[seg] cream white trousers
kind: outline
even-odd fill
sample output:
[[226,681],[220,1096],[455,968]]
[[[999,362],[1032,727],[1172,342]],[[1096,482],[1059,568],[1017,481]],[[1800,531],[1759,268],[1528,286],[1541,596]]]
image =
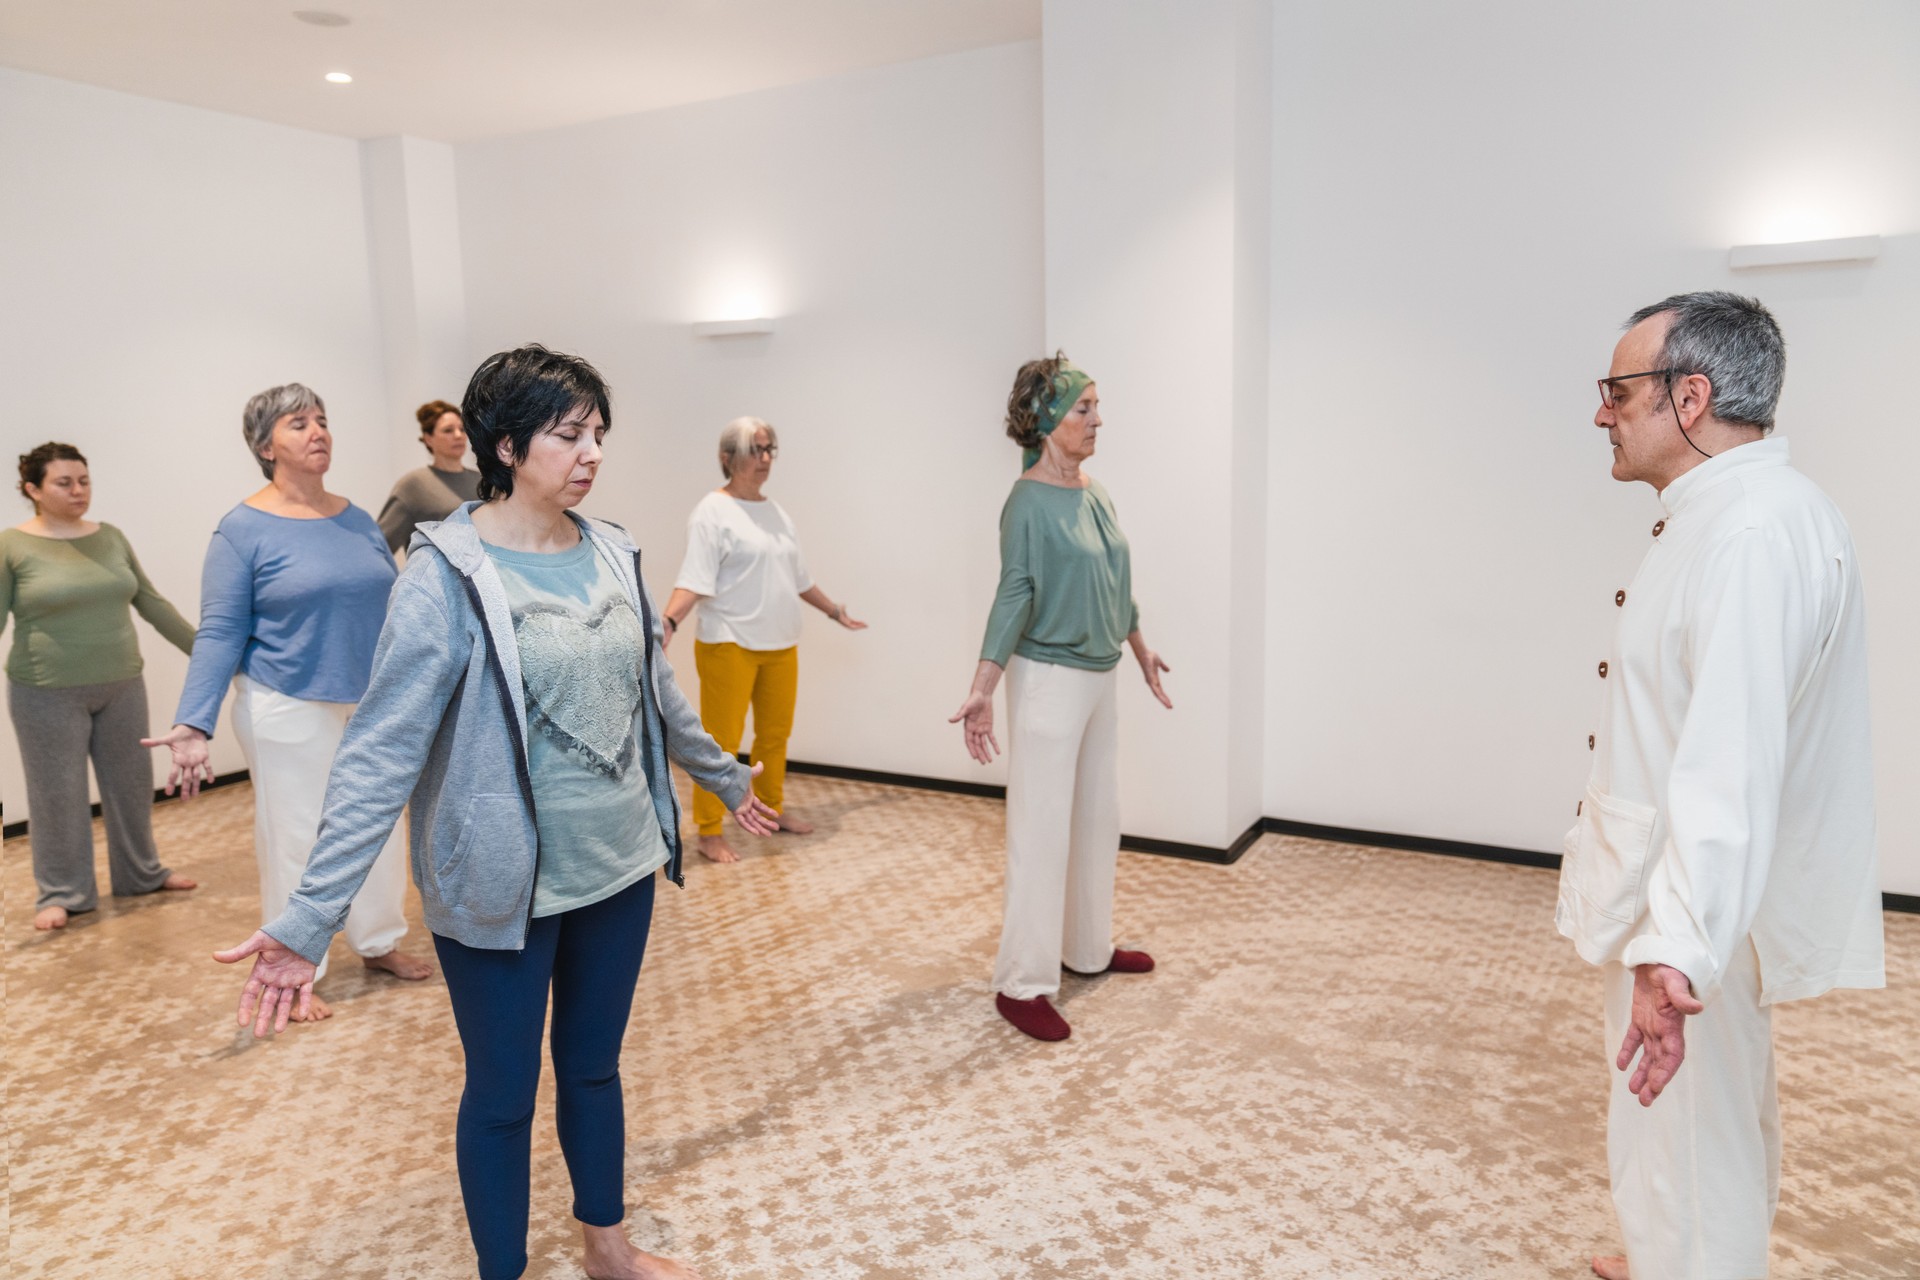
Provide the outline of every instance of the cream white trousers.
[[1759,1005],[1760,979],[1757,957],[1750,939],[1738,947],[1721,990],[1704,1012],[1685,1021],[1685,1060],[1672,1082],[1648,1109],[1627,1090],[1628,1073],[1611,1069],[1630,1019],[1634,972],[1618,963],[1605,966],[1607,1056],[1613,1079],[1609,1103],[1608,1140],[1612,1193],[1633,1280],[1761,1280],[1768,1275],[1768,1240],[1779,1193],[1780,1145],[1770,1010]]
[[[236,737],[248,765],[255,798],[255,846],[259,872],[263,923],[279,916],[300,881],[317,838],[329,770],[355,704],[300,700],[271,690],[243,676],[236,676],[232,719]],[[397,824],[346,916],[344,931],[353,950],[365,958],[391,953],[407,929],[404,911],[408,872],[404,838]],[[323,959],[315,980],[328,969]]]
[[1016,1000],[1056,993],[1061,981],[1061,964],[1088,973],[1104,971],[1112,956],[1112,907],[1119,835],[1115,672],[1093,672],[1014,656],[1007,667],[1008,748],[1007,865],[1003,929],[992,988]]

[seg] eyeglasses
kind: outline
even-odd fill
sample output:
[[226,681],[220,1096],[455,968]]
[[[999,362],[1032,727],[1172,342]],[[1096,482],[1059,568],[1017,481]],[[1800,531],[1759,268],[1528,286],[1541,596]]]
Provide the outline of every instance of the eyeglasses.
[[765,445],[755,444],[748,447],[752,456],[770,461],[777,457],[778,446],[770,444]]
[[1676,368],[1666,368],[1645,372],[1598,379],[1597,383],[1604,408],[1613,409],[1621,390],[1615,384],[1635,379],[1653,376],[1670,376],[1680,371]]

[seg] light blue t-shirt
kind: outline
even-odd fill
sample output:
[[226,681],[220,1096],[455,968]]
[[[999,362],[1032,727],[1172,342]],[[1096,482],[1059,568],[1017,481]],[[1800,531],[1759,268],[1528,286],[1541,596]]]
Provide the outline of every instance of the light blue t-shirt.
[[640,702],[644,630],[615,572],[584,537],[575,549],[558,553],[526,553],[485,545],[509,597],[529,718],[528,755],[540,852],[531,914],[539,918],[586,906],[619,892],[667,863],[669,854],[650,795],[632,723]]

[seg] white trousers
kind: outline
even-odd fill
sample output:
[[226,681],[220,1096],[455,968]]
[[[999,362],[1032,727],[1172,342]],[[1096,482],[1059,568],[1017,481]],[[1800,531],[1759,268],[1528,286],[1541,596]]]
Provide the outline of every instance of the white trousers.
[[[279,916],[299,884],[317,838],[329,770],[355,704],[301,700],[270,690],[244,676],[236,676],[232,722],[249,770],[255,798],[255,847],[259,873],[263,924]],[[404,838],[398,823],[345,917],[344,931],[353,950],[365,958],[390,953],[407,930],[404,911],[408,872]],[[323,959],[315,980],[328,969]]]
[[1780,1144],[1770,1009],[1759,1005],[1760,979],[1757,957],[1749,939],[1737,949],[1719,994],[1704,1012],[1685,1020],[1686,1056],[1676,1077],[1648,1109],[1627,1090],[1628,1073],[1610,1067],[1630,1022],[1634,972],[1619,963],[1605,967],[1607,1058],[1613,1078],[1609,1103],[1608,1140],[1612,1193],[1633,1280],[1764,1280],[1768,1273],[1768,1241],[1779,1192]]
[[1007,667],[1008,749],[1007,864],[1003,927],[993,989],[1017,1000],[1057,993],[1063,964],[1088,974],[1105,970],[1112,957],[1112,907],[1119,836],[1115,672],[1093,672],[1014,656]]

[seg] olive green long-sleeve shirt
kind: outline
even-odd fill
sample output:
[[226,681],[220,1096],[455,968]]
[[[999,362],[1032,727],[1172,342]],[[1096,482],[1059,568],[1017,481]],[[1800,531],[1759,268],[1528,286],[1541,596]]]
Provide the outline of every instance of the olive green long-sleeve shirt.
[[39,536],[16,529],[0,530],[0,628],[12,613],[13,641],[6,665],[7,676],[16,683],[41,688],[61,688],[131,679],[144,669],[130,613],[135,610],[176,647],[191,654],[196,629],[152,586],[122,532],[110,524],[102,524],[96,532],[72,540]]
[[1014,653],[1033,660],[1100,672],[1117,666],[1125,640],[1138,625],[1138,609],[1132,597],[1129,545],[1104,487],[1090,478],[1086,489],[1069,489],[1024,479],[1016,481],[1001,514],[1001,579],[987,625],[981,657],[1004,667]]

